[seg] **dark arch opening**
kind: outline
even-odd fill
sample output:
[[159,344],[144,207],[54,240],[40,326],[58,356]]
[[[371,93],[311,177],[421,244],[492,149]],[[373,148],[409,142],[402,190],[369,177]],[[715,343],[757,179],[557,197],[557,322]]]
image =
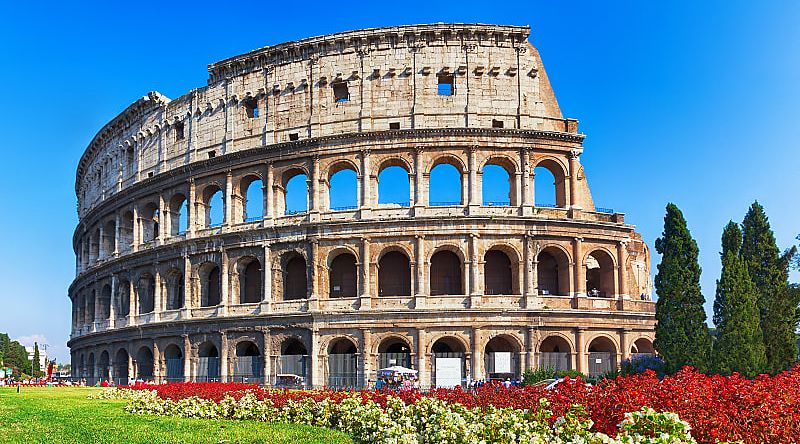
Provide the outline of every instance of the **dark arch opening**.
[[543,340],[539,347],[539,367],[555,371],[571,369],[571,349],[568,342],[563,338],[559,336],[549,336]]
[[402,339],[395,337],[385,339],[379,344],[378,351],[379,369],[395,366],[401,366],[407,368],[412,368],[411,351],[410,345]]
[[218,381],[220,373],[220,365],[219,352],[216,346],[209,342],[205,342],[198,347],[198,360],[197,379],[200,381]]
[[262,271],[260,262],[256,259],[252,259],[244,268],[245,269],[241,272],[240,293],[240,303],[244,304],[249,303],[257,303],[261,301],[262,289]]
[[136,355],[136,360],[137,378],[146,381],[153,380],[154,370],[153,352],[147,347],[141,347]]
[[358,378],[357,374],[358,368],[358,351],[356,345],[350,340],[346,338],[339,338],[332,341],[328,348],[328,378],[327,386],[334,388],[354,388],[358,386]]
[[176,344],[171,344],[165,349],[164,354],[166,366],[166,379],[170,382],[184,381],[184,365],[183,354],[180,348]]
[[329,297],[333,298],[348,297],[355,297],[357,294],[357,268],[355,256],[349,253],[342,253],[335,257],[331,263],[329,274]]
[[213,263],[207,263],[201,266],[201,306],[206,307],[210,307],[219,305],[221,301],[221,279],[219,267]]
[[431,295],[459,295],[463,294],[461,261],[457,255],[451,251],[447,250],[443,250],[436,253],[431,257],[430,276]]
[[504,336],[493,337],[486,345],[484,356],[484,366],[487,374],[487,378],[491,380],[516,379],[520,376],[519,348],[517,343],[509,338]]
[[147,273],[140,278],[137,290],[139,298],[139,313],[143,314],[154,312],[155,279],[151,274]]
[[611,297],[615,294],[614,283],[614,266],[613,259],[605,252],[601,250],[596,250],[586,257],[586,290],[589,297]]
[[484,259],[484,275],[485,285],[484,294],[489,295],[508,295],[513,294],[513,287],[512,264],[507,254],[499,250],[493,249],[486,252]]
[[537,282],[539,293],[543,295],[555,295],[568,296],[570,292],[569,287],[569,261],[564,252],[554,248],[546,248],[538,254],[537,265]]
[[307,278],[307,267],[305,258],[299,254],[295,254],[286,261],[284,283],[284,300],[289,300],[304,299],[308,297]]
[[396,251],[390,251],[381,257],[378,264],[378,278],[379,296],[411,296],[411,271],[409,258],[403,253]]

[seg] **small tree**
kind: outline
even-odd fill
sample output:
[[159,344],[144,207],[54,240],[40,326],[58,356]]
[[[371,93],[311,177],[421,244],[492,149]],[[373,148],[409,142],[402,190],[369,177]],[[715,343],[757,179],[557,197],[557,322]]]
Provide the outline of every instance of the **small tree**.
[[31,374],[34,377],[40,377],[42,373],[41,370],[41,361],[39,349],[37,341],[34,344],[34,351],[32,360],[31,365],[32,365]]
[[699,250],[687,227],[686,221],[677,206],[671,203],[667,205],[662,236],[656,242],[656,249],[662,256],[655,279],[655,285],[658,296],[656,307],[656,333],[655,346],[664,360],[668,372],[674,372],[687,364],[703,372],[707,371],[711,345],[711,340],[706,323],[706,315],[703,306],[705,302],[699,282],[701,271],[698,261]]
[[757,291],[747,271],[747,266],[739,255],[742,242],[742,233],[738,226],[732,221],[725,227],[722,238],[722,269],[721,276],[717,283],[713,320],[717,330],[717,335],[713,345],[712,366],[713,371],[726,375],[736,371],[750,378],[766,371],[766,357],[757,304]]

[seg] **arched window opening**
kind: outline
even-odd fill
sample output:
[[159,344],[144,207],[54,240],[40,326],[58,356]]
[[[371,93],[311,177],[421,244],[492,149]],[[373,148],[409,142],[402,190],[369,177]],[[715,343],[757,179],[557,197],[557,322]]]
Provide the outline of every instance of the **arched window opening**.
[[453,165],[446,163],[441,163],[432,168],[430,173],[429,186],[429,206],[456,206],[463,204],[462,193],[461,172]]
[[486,164],[482,171],[482,204],[485,206],[508,206],[513,204],[513,191],[514,189],[513,176],[505,167],[495,164]]
[[183,195],[179,194],[174,196],[170,201],[169,208],[169,212],[170,234],[173,236],[182,235],[186,232],[188,225],[188,207],[187,200]]
[[333,341],[328,348],[328,387],[340,389],[345,388],[359,388],[357,373],[358,367],[358,353],[356,345],[348,339],[344,338],[340,338]]
[[534,190],[535,194],[534,198],[535,206],[540,207],[550,207],[567,208],[566,198],[565,175],[561,166],[556,162],[552,160],[545,160],[538,165],[534,170]]
[[244,304],[261,302],[262,297],[262,270],[260,262],[256,259],[252,259],[240,270],[240,303]]
[[86,324],[92,324],[95,320],[95,312],[96,294],[94,290],[92,290],[88,297],[86,301]]
[[111,298],[112,294],[112,290],[111,285],[105,284],[101,291],[101,295],[99,300],[100,308],[100,315],[101,319],[106,320],[110,319]]
[[120,226],[120,239],[119,243],[122,251],[129,251],[133,243],[134,223],[134,219],[132,211],[126,211],[123,215]]
[[276,377],[273,385],[280,387],[296,388],[305,386],[307,374],[307,362],[308,354],[307,349],[304,344],[295,338],[287,338],[281,345],[281,353],[275,364],[275,373]]
[[139,303],[139,314],[146,314],[154,311],[155,281],[154,276],[146,272],[139,280],[137,287],[137,291]]
[[335,298],[357,297],[357,270],[356,259],[354,255],[347,253],[342,253],[335,257],[331,263],[329,274],[329,297]]
[[90,265],[95,263],[99,259],[100,245],[100,231],[98,227],[94,231],[89,240],[89,259]]
[[225,204],[222,190],[216,187],[210,187],[206,194],[207,194],[205,217],[205,226],[208,228],[213,228],[221,226],[224,222],[225,212]]
[[384,340],[379,344],[378,353],[379,369],[382,369],[395,366],[399,366],[407,368],[413,368],[413,364],[411,358],[411,347],[407,342],[399,338],[389,338]]
[[307,278],[307,268],[305,258],[298,254],[294,254],[285,262],[284,281],[284,300],[289,300],[304,299],[308,297]]
[[509,379],[514,380],[520,378],[520,369],[519,354],[520,350],[517,343],[508,337],[499,336],[491,339],[486,345],[484,356],[484,365],[487,379],[496,380],[502,380]]
[[91,386],[96,383],[96,375],[97,375],[95,363],[95,358],[94,353],[90,353],[88,357],[87,370],[86,368],[87,380],[87,385]]
[[484,273],[485,285],[484,294],[489,295],[509,295],[514,294],[513,287],[512,265],[510,259],[503,251],[493,249],[486,252],[484,259]]
[[586,290],[589,297],[611,297],[615,294],[614,283],[614,266],[613,259],[605,252],[601,250],[597,250],[586,257]]
[[109,366],[110,362],[109,355],[108,351],[103,351],[100,355],[97,366],[97,377],[101,380],[107,380],[111,378],[110,368]]
[[411,296],[411,271],[409,258],[404,254],[398,251],[390,251],[381,257],[378,264],[378,278],[379,296]]
[[630,350],[631,354],[631,358],[634,358],[642,356],[655,356],[655,351],[653,345],[651,341],[645,338],[640,338],[635,341]]
[[164,351],[164,356],[166,364],[166,378],[168,382],[179,382],[184,380],[184,369],[183,354],[180,348],[174,344],[170,344]]
[[202,382],[214,382],[219,381],[220,373],[220,362],[218,349],[215,345],[209,342],[201,344],[198,348],[198,356],[197,381]]
[[244,341],[236,345],[236,355],[234,367],[234,378],[235,382],[253,383],[260,381],[261,377],[262,361],[261,354],[257,345],[249,341]]
[[461,261],[457,255],[451,251],[443,250],[436,253],[431,257],[430,276],[430,287],[431,295],[463,295],[462,276],[462,268]]
[[286,181],[285,190],[285,214],[288,215],[305,213],[308,211],[309,195],[309,191],[308,176],[303,173],[297,173]]
[[159,237],[159,210],[157,205],[153,203],[148,203],[143,208],[141,212],[141,223],[142,243],[148,243],[153,241]]
[[184,278],[182,272],[174,267],[168,272],[167,286],[168,284],[167,310],[173,310],[183,308],[185,299]]
[[559,336],[549,336],[542,341],[539,348],[539,367],[545,369],[550,369],[554,371],[571,370],[571,348],[568,342],[563,338]]
[[106,222],[104,226],[104,232],[102,241],[101,252],[101,257],[105,257],[113,255],[116,251],[116,225],[115,221],[111,220]]
[[454,387],[464,384],[466,366],[465,357],[466,350],[461,342],[453,337],[445,337],[439,339],[432,345],[433,359],[433,382],[435,387]]
[[129,355],[125,349],[119,349],[115,355],[113,374],[114,382],[118,385],[124,385],[129,384]]
[[609,339],[605,337],[599,337],[591,341],[588,348],[589,368],[589,376],[596,377],[607,374],[617,368],[616,357],[616,348],[613,342]]
[[384,204],[388,205],[392,204],[407,208],[410,204],[409,172],[405,168],[395,165],[381,169],[378,175],[378,204]]
[[358,208],[358,198],[357,194],[358,188],[357,179],[357,175],[355,171],[351,169],[342,169],[331,175],[329,182],[329,209],[335,211],[351,210]]
[[245,222],[252,222],[262,220],[264,216],[264,194],[263,183],[259,178],[242,184],[246,186],[243,194],[245,198],[243,220]]
[[119,317],[127,317],[130,313],[130,282],[124,279],[120,279],[118,286],[118,296],[119,300],[117,313]]
[[142,347],[136,354],[136,378],[147,382],[153,380],[154,372],[153,352],[147,347]]
[[569,286],[569,274],[570,270],[568,258],[564,252],[552,247],[548,247],[540,252],[537,259],[537,272],[538,292],[542,295],[552,295],[569,296],[570,291]]
[[221,300],[221,282],[220,269],[216,264],[208,262],[204,264],[200,267],[200,282],[201,286],[200,290],[201,298],[201,307],[207,307],[216,306],[220,304]]

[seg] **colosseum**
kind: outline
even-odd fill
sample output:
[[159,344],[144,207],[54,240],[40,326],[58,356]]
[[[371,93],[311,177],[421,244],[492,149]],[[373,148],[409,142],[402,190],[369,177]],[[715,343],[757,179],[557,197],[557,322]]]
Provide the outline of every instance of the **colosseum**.
[[[271,384],[295,383],[310,387],[361,387],[375,379],[378,369],[396,365],[417,370],[421,387],[445,386],[485,379],[518,378],[527,368],[550,367],[600,375],[634,354],[653,353],[654,305],[650,297],[649,249],[621,212],[595,207],[581,160],[584,138],[576,120],[563,117],[537,49],[528,42],[529,27],[470,24],[434,24],[350,31],[270,46],[209,65],[208,84],[173,100],[154,91],[141,98],[100,129],[80,159],[76,180],[79,222],[73,237],[77,276],[68,291],[72,304],[71,358],[75,377],[126,381],[243,380]],[[490,171],[505,199],[488,200]],[[455,182],[433,186],[442,171]],[[442,200],[443,192],[461,197]]]

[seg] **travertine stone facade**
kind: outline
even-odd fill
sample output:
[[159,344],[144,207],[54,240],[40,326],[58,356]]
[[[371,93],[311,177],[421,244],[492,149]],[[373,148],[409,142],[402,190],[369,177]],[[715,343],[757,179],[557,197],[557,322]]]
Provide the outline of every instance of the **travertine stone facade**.
[[[419,369],[422,386],[435,384],[437,358],[461,357],[463,378],[516,377],[525,369],[547,364],[599,374],[634,353],[653,353],[654,304],[649,300],[649,250],[622,214],[595,208],[580,158],[583,148],[576,120],[563,119],[537,50],[528,42],[528,27],[437,24],[363,30],[318,37],[268,47],[210,65],[209,84],[172,101],[154,91],[134,103],[100,130],[79,162],[76,185],[80,221],[73,238],[77,276],[68,292],[73,304],[72,359],[75,376],[156,379],[254,379],[280,382],[278,375],[298,374],[307,385],[361,385],[383,366],[395,363]],[[454,166],[461,175],[461,201],[439,205],[429,200],[431,170],[442,163]],[[384,170],[395,165],[409,172],[408,202],[380,204],[379,181]],[[500,165],[509,175],[509,201],[490,205],[482,199],[482,172],[487,165]],[[357,206],[349,208],[330,207],[331,176],[345,169],[356,173]],[[534,175],[538,168],[548,169],[555,179],[555,207],[535,205]],[[308,180],[307,212],[286,211],[287,182],[300,175]],[[251,187],[261,187],[261,215],[247,215]],[[223,221],[215,223],[212,210],[214,195],[222,195]]]

